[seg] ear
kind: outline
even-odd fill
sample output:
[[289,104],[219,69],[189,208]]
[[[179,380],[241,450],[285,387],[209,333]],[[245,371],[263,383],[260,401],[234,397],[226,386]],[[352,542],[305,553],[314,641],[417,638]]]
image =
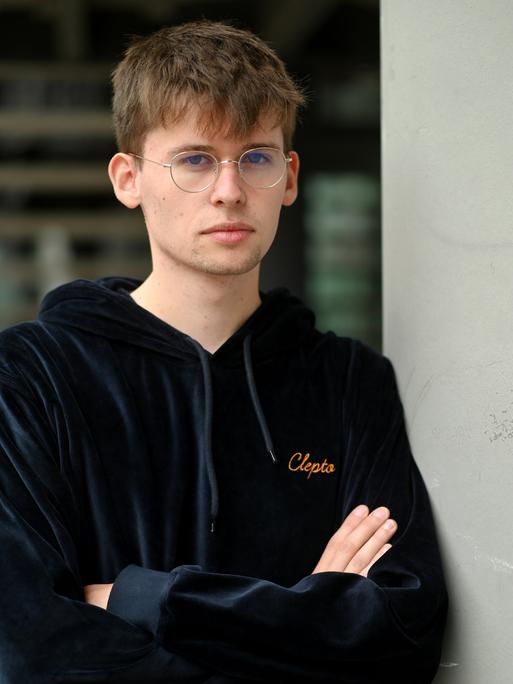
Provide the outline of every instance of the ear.
[[292,159],[287,165],[287,178],[286,185],[282,202],[282,206],[291,206],[296,199],[298,192],[298,176],[300,163],[298,154],[294,151],[289,151],[288,156]]
[[112,158],[109,164],[108,169],[109,176],[117,199],[123,204],[129,208],[136,208],[140,203],[140,197],[137,179],[138,170],[135,158],[130,155],[118,152]]

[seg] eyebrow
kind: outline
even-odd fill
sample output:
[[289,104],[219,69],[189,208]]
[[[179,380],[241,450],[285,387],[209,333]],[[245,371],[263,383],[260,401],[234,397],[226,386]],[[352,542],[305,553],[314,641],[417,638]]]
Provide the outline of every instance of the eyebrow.
[[[183,152],[192,151],[201,151],[208,152],[216,156],[215,154],[216,150],[214,146],[201,144],[188,143],[181,146],[169,149],[166,154],[166,158],[170,159],[174,156]],[[257,141],[242,145],[239,149],[241,154],[248,150],[264,147],[268,147],[276,149],[281,149],[275,142],[263,141]]]

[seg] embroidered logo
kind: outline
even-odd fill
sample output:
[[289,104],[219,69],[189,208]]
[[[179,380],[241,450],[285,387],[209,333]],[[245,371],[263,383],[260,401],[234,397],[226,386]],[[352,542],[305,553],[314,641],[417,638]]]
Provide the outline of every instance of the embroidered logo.
[[330,463],[325,459],[321,462],[310,461],[310,453],[303,454],[300,452],[296,452],[290,459],[288,465],[289,470],[294,471],[301,471],[308,474],[307,479],[309,479],[312,474],[325,473],[333,473],[336,469],[334,464]]

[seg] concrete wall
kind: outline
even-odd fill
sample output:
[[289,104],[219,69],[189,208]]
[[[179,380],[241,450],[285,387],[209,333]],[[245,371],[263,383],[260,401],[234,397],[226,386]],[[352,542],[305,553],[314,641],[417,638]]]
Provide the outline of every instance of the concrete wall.
[[384,349],[394,362],[404,402],[413,449],[430,491],[441,536],[452,600],[451,619],[437,684],[507,684],[513,681],[513,241],[513,3],[509,0],[382,0],[382,18],[384,270]]

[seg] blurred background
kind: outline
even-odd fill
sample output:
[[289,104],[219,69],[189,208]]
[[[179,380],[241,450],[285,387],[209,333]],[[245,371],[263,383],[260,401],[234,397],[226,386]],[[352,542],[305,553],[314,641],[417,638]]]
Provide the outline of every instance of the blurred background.
[[297,130],[295,146],[301,157],[300,200],[283,213],[277,240],[264,262],[262,285],[264,290],[283,284],[314,308],[319,328],[362,339],[378,350],[381,346],[379,0],[290,0],[249,2],[230,0],[0,0],[0,329],[36,316],[40,299],[50,289],[71,279],[121,275],[145,278],[151,267],[142,215],[116,203],[105,168],[115,148],[110,116],[110,74],[133,34],[146,34],[164,25],[202,18],[233,21],[236,25],[253,30],[269,42],[285,60],[291,73],[307,88],[310,101]]

